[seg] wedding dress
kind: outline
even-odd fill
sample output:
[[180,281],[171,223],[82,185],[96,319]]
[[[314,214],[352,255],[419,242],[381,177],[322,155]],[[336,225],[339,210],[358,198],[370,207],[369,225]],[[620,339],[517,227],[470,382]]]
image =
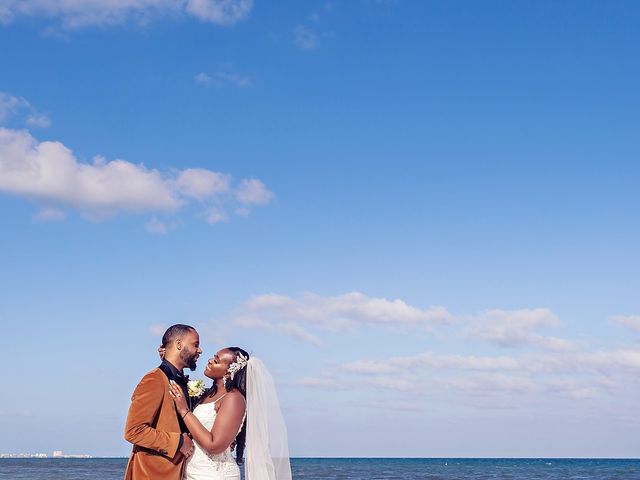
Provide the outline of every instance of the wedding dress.
[[[273,378],[266,369],[261,361],[254,356],[247,361],[247,393],[246,398],[247,412],[243,421],[247,423],[246,427],[245,478],[249,480],[292,480],[289,456],[287,429],[280,408]],[[240,480],[240,470],[228,447],[222,454],[208,454],[195,442],[195,453],[187,460],[184,480]],[[196,406],[193,413],[206,429],[211,430],[216,418],[215,404],[217,401]]]
[[[184,480],[240,480],[240,470],[233,455],[232,456],[230,446],[223,452],[219,454],[210,454],[205,451],[194,441],[195,450],[193,455],[187,459],[185,471]],[[214,424],[217,412],[215,407],[217,402],[212,402],[197,405],[193,412],[204,427],[210,431]]]

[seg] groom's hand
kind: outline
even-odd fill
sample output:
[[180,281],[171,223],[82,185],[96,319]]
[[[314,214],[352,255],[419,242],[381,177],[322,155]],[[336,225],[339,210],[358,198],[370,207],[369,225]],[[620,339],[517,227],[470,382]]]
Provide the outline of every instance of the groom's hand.
[[183,440],[182,445],[180,449],[180,451],[183,455],[186,458],[190,457],[193,453],[194,449],[194,445],[192,439],[185,433],[183,433],[182,436]]

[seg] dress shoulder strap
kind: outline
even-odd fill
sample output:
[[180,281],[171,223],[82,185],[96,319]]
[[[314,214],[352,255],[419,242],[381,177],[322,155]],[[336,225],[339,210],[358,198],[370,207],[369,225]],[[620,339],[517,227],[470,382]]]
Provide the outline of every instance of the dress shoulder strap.
[[213,403],[215,404],[220,400],[225,397],[228,393],[228,392],[224,394],[217,399],[216,400],[215,399]]

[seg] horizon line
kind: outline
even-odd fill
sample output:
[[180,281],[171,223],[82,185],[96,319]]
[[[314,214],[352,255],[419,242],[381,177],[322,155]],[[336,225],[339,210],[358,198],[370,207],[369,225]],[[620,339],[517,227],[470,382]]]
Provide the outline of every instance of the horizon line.
[[[562,457],[540,456],[526,456],[522,457],[498,456],[474,457],[476,456],[444,456],[429,457],[409,456],[405,457],[395,456],[390,457],[378,456],[291,456],[290,459],[324,459],[347,460],[351,459],[374,460],[459,460],[484,460],[488,459],[499,460],[640,460],[640,457]],[[15,457],[11,458],[7,457],[0,457],[0,460],[80,460],[103,459],[129,459],[128,455],[124,456],[118,455],[111,456],[105,455],[77,454],[78,455],[88,455],[84,458],[70,457],[55,457],[51,456],[43,457],[27,457],[23,458]],[[4,453],[2,455],[20,455],[22,454]]]

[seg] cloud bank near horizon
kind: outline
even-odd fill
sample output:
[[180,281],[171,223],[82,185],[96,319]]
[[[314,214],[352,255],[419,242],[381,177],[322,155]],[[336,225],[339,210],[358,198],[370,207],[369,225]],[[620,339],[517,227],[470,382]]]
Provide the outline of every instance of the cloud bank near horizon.
[[[403,335],[418,335],[429,332],[436,349],[416,350],[415,345],[404,355],[362,358],[356,357],[346,361],[327,361],[328,365],[315,373],[299,376],[292,381],[292,386],[334,391],[353,390],[370,390],[381,399],[389,395],[400,397],[409,393],[416,398],[416,409],[426,409],[427,399],[458,403],[483,408],[510,409],[550,402],[597,402],[618,395],[626,396],[639,388],[640,350],[637,344],[600,345],[597,339],[576,340],[545,335],[543,330],[563,327],[560,318],[548,308],[506,310],[492,309],[471,315],[454,315],[444,306],[422,308],[401,300],[370,297],[360,292],[326,297],[309,292],[296,297],[273,293],[251,297],[242,306],[232,322],[235,326],[287,336],[301,342],[320,346],[322,352],[346,333],[359,338],[375,329],[387,329]],[[637,316],[613,317],[613,321],[635,328]],[[486,351],[486,347],[497,347],[506,353],[469,353]],[[382,409],[390,407],[381,400]]]

